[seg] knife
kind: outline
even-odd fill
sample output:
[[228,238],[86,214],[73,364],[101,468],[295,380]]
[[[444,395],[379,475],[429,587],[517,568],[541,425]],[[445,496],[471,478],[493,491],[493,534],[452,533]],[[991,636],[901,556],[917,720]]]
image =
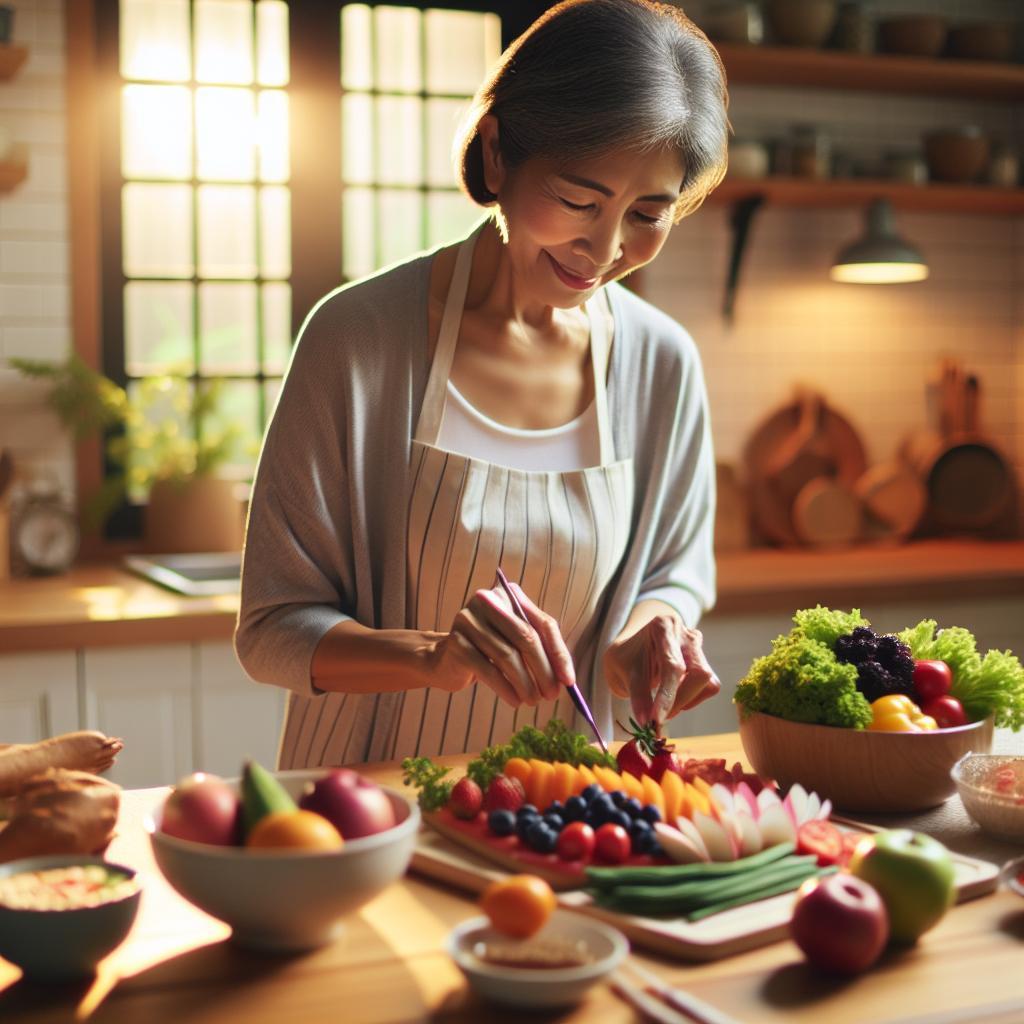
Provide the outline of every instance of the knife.
[[[591,711],[576,682],[567,688],[570,696],[576,708],[589,725],[604,753],[609,753],[608,748],[602,736]],[[514,612],[522,621],[530,622],[500,565],[497,569],[497,577],[512,605]]]

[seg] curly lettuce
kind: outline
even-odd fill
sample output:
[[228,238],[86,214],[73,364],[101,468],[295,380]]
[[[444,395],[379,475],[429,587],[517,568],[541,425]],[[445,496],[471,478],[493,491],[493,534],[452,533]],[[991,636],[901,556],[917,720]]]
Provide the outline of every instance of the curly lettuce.
[[854,665],[839,663],[831,649],[836,639],[867,623],[856,609],[848,613],[818,607],[796,612],[794,630],[773,640],[771,653],[755,659],[748,673],[737,687],[734,700],[749,713],[760,712],[796,722],[863,729],[872,721],[870,704],[857,687],[857,671]]

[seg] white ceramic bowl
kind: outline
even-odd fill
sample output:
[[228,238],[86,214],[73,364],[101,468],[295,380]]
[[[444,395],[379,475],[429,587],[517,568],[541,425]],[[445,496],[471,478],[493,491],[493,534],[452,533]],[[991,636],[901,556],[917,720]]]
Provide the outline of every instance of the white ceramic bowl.
[[1021,764],[1024,759],[1018,756],[975,753],[970,753],[959,759],[950,771],[967,813],[979,825],[982,830],[996,838],[1013,843],[1024,843],[1024,799],[997,793],[981,785],[987,774],[997,768],[1010,764]]
[[[26,910],[0,906],[0,955],[23,969],[25,974],[34,978],[52,980],[81,977],[92,974],[97,963],[123,942],[137,914],[141,890],[137,887],[134,892],[120,899],[95,906],[64,910]],[[0,879],[25,872],[96,864],[134,878],[137,873],[131,868],[107,862],[101,857],[76,855],[28,857],[0,865]]]
[[1024,874],[1024,857],[1018,857],[1004,864],[1001,873],[1002,880],[1007,887],[1021,896],[1024,896],[1024,884],[1020,879],[1023,872]]
[[[253,850],[196,843],[160,833],[160,810],[146,820],[155,859],[166,879],[179,893],[202,910],[232,926],[234,941],[250,947],[283,951],[313,948],[330,942],[341,932],[344,916],[360,908],[405,873],[413,853],[421,816],[416,802],[395,790],[382,786],[394,808],[397,824],[386,832],[347,841],[339,851]],[[307,782],[323,776],[325,769],[276,772],[275,776],[296,800]]]
[[450,932],[445,947],[475,991],[483,998],[494,1002],[527,1007],[553,1007],[566,1006],[579,1002],[588,989],[615,969],[629,953],[629,945],[624,936],[609,925],[566,910],[556,910],[535,938],[554,938],[584,943],[594,958],[592,962],[578,967],[546,969],[526,969],[490,964],[473,953],[476,943],[491,941],[515,942],[493,929],[486,917],[475,917],[462,923]]

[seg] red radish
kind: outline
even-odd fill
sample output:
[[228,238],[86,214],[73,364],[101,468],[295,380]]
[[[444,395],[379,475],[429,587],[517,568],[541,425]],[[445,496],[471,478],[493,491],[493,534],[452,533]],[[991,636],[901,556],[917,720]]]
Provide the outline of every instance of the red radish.
[[517,778],[504,775],[497,775],[490,784],[483,800],[483,809],[489,813],[495,810],[510,810],[514,812],[525,803],[526,797],[525,790],[521,781]]
[[467,776],[459,780],[452,789],[448,802],[448,807],[456,817],[466,820],[471,820],[477,816],[483,806],[483,794],[478,784]]

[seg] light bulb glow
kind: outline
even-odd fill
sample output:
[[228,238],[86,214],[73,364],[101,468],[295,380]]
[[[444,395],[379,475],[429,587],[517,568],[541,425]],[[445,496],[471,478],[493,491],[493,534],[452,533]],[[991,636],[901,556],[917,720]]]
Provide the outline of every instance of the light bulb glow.
[[881,284],[906,283],[921,281],[927,279],[929,273],[928,266],[922,263],[887,262],[859,263],[838,264],[832,267],[830,274],[832,280],[841,283]]

